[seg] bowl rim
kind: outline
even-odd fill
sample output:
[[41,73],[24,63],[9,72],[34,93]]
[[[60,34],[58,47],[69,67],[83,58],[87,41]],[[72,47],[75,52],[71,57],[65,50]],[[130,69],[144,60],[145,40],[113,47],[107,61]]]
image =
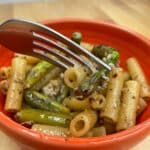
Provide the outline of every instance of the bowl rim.
[[[56,137],[50,136],[40,133],[38,133],[22,126],[14,121],[3,113],[1,111],[0,114],[0,119],[1,117],[0,126],[1,126],[6,130],[10,131],[10,132],[15,134],[21,137],[22,136],[29,140],[31,139],[34,141],[45,144],[49,144],[53,145],[58,144],[62,144],[60,145],[66,147],[66,144],[70,145],[74,144],[73,145],[77,147],[82,145],[98,144],[107,144],[110,142],[118,140],[120,141],[124,139],[128,138],[132,135],[137,135],[141,132],[148,131],[150,128],[150,118],[143,122],[127,130],[123,131],[113,134],[105,136],[100,137],[84,138],[70,138]],[[104,26],[118,30],[118,31],[126,33],[130,35],[130,36],[134,36],[134,38],[138,39],[143,42],[150,47],[150,43],[149,40],[142,35],[125,27],[108,22],[95,20],[91,19],[82,19],[66,18],[62,18],[64,19],[49,20],[41,21],[42,24],[49,25],[63,23],[69,23],[67,22],[74,23],[85,23]]]

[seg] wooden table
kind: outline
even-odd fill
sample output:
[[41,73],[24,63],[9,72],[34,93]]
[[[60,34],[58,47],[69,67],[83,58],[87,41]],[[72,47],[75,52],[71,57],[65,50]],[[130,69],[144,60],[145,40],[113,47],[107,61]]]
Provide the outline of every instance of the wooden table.
[[[125,26],[134,30],[150,38],[150,1],[148,0],[90,0],[53,0],[47,1],[49,0],[43,0],[43,2],[32,3],[10,4],[4,5],[0,5],[0,22],[13,17],[22,18],[24,18],[36,21],[48,19],[52,19],[68,17],[73,18],[91,18],[101,20],[103,20],[115,23]],[[20,148],[8,137],[3,133],[0,130],[0,150],[20,150]],[[150,148],[150,137],[149,135],[146,139],[133,148],[131,149],[134,150],[149,150]]]

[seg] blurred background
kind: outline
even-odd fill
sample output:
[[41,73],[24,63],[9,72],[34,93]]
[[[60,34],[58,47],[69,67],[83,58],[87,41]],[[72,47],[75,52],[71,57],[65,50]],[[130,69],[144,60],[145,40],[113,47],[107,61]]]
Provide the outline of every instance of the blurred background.
[[150,29],[149,31],[150,23],[150,0],[0,0],[0,22],[1,22],[10,18],[16,17],[19,18],[24,18],[36,21],[38,21],[50,19],[54,19],[70,17],[73,18],[89,18],[107,21],[119,24],[125,26],[143,34],[149,37],[150,37]]

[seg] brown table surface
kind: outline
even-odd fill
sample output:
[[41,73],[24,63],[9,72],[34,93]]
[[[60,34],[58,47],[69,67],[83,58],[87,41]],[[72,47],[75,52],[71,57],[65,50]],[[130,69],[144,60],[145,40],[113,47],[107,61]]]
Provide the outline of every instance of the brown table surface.
[[[17,4],[19,3],[9,4],[0,4],[0,22],[1,22],[7,19],[15,17],[18,18],[24,18],[36,21],[51,19],[55,19],[67,17],[72,18],[90,18],[99,20],[103,20],[119,24],[127,27],[140,33],[149,38],[150,38],[150,0],[48,0],[41,0],[41,2],[31,3],[23,3]],[[0,150],[20,150],[20,147],[7,136],[1,131],[0,132]],[[131,149],[134,150],[149,150],[150,148],[150,136],[146,138],[133,148]]]

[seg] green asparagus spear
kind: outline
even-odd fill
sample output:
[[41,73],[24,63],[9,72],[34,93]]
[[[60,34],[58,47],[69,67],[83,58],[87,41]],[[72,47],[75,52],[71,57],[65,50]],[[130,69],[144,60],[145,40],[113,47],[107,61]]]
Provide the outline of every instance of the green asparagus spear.
[[63,83],[61,87],[60,91],[57,97],[57,102],[61,103],[64,99],[64,98],[68,96],[69,91],[69,87],[67,86]]
[[80,44],[82,39],[82,33],[80,32],[73,32],[72,35],[71,39],[78,44]]
[[41,87],[44,87],[48,82],[54,78],[55,78],[60,75],[60,73],[64,70],[62,68],[56,67],[54,68],[53,69],[48,71],[38,82],[33,85],[31,89],[34,90],[39,91],[39,90],[43,88]]
[[117,64],[117,63],[119,59],[119,54],[117,50],[116,49],[106,45],[96,45],[98,46],[94,46],[92,52],[93,54],[101,59],[103,59],[106,63],[110,64],[109,63],[115,64],[113,65]]
[[49,81],[59,76],[60,74],[63,70],[62,68],[56,67],[54,68],[45,74],[45,76],[39,80],[36,84],[33,85],[31,89],[34,90],[38,91],[44,87],[48,82],[49,84]]
[[54,65],[42,60],[43,61],[41,61],[31,69],[31,70],[27,76],[26,81],[26,87],[29,88],[30,88],[42,78],[46,73],[54,68]]
[[16,113],[15,117],[18,122],[34,121],[33,122],[35,123],[51,125],[55,126],[68,127],[69,124],[73,116],[68,114],[57,113],[48,111],[46,111],[38,109],[22,109],[22,110]]
[[57,112],[68,113],[70,112],[68,108],[61,104],[53,100],[52,100],[48,97],[36,91],[33,91],[29,90],[25,92],[24,95],[26,103],[32,107],[35,108],[46,110]]

